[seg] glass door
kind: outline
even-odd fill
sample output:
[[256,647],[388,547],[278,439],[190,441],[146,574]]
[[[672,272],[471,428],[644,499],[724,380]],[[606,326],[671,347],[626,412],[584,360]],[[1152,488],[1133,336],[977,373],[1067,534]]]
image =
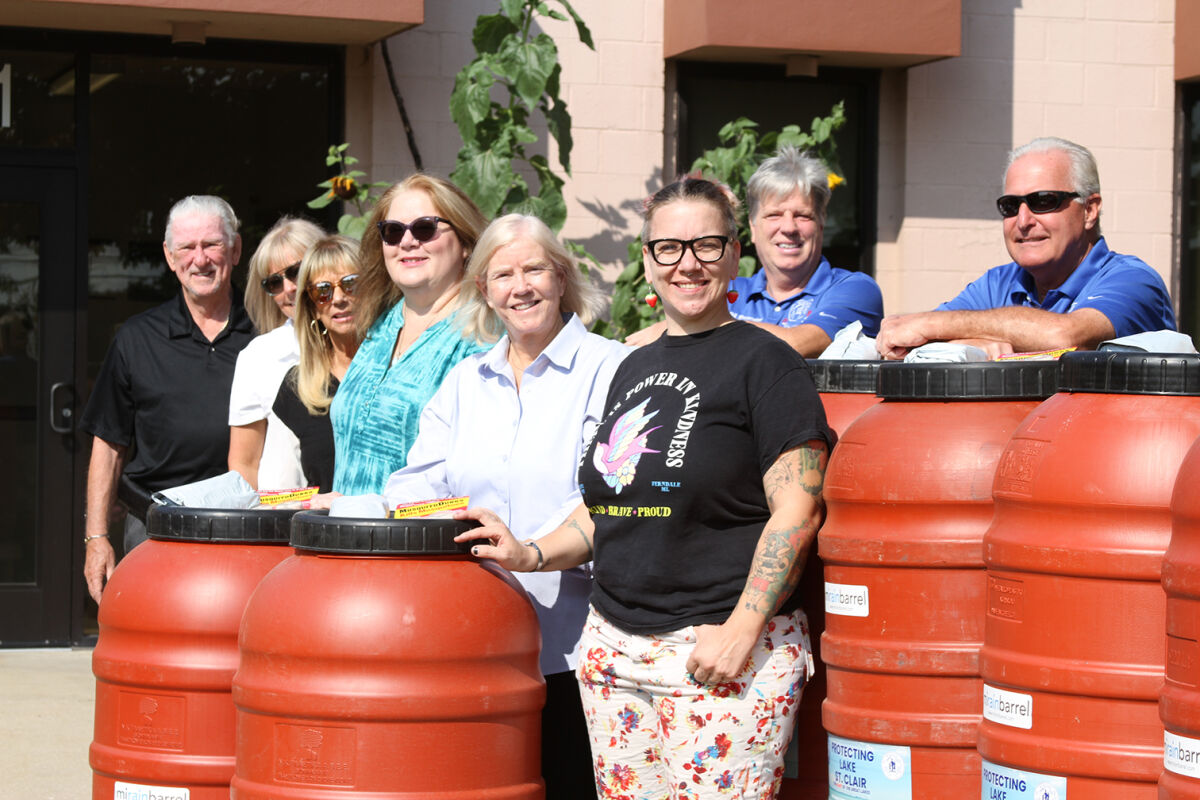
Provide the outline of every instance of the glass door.
[[83,585],[73,560],[78,502],[75,477],[77,399],[74,384],[74,365],[77,270],[75,262],[75,173],[71,169],[0,166],[0,510],[0,646],[68,644],[71,638],[71,601],[73,582]]

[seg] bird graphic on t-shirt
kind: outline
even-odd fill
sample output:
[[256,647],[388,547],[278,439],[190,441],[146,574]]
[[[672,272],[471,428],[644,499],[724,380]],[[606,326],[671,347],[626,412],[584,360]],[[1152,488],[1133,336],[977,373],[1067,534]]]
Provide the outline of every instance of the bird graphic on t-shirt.
[[633,481],[637,465],[643,453],[656,453],[661,452],[647,447],[647,437],[661,425],[643,431],[652,418],[658,414],[657,410],[646,414],[647,399],[618,418],[611,429],[608,442],[597,442],[592,463],[609,486],[618,494]]

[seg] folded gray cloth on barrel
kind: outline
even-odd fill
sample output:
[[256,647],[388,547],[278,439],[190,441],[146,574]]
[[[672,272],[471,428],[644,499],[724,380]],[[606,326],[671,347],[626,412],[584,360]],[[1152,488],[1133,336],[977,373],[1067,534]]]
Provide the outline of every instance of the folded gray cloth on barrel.
[[388,507],[383,497],[378,494],[366,494],[368,495],[340,496],[333,499],[329,509],[329,517],[384,518],[388,517]]
[[237,471],[229,471],[223,475],[159,491],[152,495],[153,501],[165,505],[176,505],[199,508],[228,509],[249,509],[259,504],[258,495],[254,488]]
[[935,342],[918,347],[910,351],[904,358],[905,363],[933,363],[944,362],[953,363],[976,362],[985,362],[990,359],[983,349],[968,345],[963,345],[946,342]]
[[1185,334],[1167,330],[1140,333],[1105,341],[1100,343],[1098,350],[1135,351],[1157,353],[1179,353],[1196,354],[1197,350],[1191,338]]

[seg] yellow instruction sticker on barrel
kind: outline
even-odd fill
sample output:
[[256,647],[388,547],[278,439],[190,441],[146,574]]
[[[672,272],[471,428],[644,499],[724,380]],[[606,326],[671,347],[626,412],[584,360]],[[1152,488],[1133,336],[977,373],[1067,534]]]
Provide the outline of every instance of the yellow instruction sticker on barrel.
[[393,512],[392,518],[437,517],[449,517],[453,511],[466,509],[469,501],[469,496],[451,498],[398,505]]

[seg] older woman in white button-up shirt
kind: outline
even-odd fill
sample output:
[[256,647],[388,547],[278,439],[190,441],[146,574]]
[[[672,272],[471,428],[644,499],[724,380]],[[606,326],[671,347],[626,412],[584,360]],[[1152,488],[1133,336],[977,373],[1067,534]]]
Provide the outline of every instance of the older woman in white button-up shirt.
[[[586,329],[604,305],[600,293],[584,279],[564,248],[540,219],[515,214],[498,218],[483,233],[469,262],[463,292],[467,299],[462,313],[470,333],[485,341],[500,341],[489,351],[472,356],[455,366],[422,413],[419,431],[405,468],[392,475],[384,492],[389,504],[470,495],[470,506],[491,508],[519,538],[534,540],[557,527],[581,501],[576,475],[580,454],[600,419],[612,374],[629,351],[624,345],[590,333]],[[590,576],[585,569],[517,575],[538,612],[542,633],[541,668],[547,679],[548,698],[543,717],[543,773],[547,780],[547,798],[589,796],[594,790],[586,731],[573,675],[590,592]]]

